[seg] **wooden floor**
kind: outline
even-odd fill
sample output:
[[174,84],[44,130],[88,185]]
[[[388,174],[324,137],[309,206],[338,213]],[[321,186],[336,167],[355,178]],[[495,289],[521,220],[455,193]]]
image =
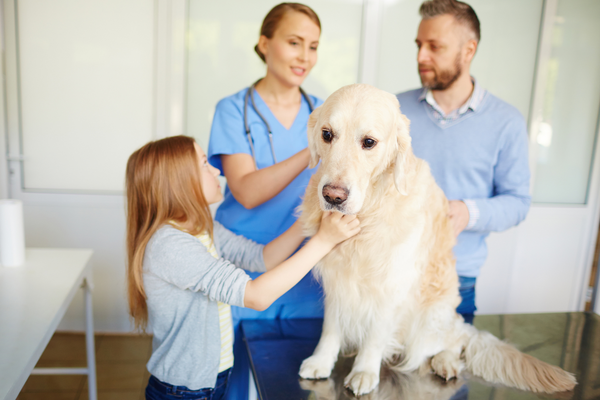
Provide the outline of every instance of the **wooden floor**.
[[[144,392],[149,376],[145,366],[151,354],[151,336],[113,335],[99,335],[95,336],[98,393],[98,400],[144,400]],[[88,400],[87,376],[79,375],[31,375],[27,381],[17,399],[22,400]],[[84,334],[56,333],[52,338],[36,366],[41,367],[86,367],[85,338]]]

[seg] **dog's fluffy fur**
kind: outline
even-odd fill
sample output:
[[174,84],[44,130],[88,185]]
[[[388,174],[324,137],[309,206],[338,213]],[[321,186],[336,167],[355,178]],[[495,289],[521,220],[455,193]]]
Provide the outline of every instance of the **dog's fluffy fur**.
[[[432,176],[428,164],[412,155],[408,119],[402,115],[395,96],[364,84],[345,86],[332,94],[323,105],[313,112],[307,125],[312,168],[321,160],[321,165],[305,195],[301,218],[308,236],[318,231],[323,211],[332,210],[348,214],[357,214],[361,222],[361,233],[335,247],[315,268],[316,275],[320,277],[325,291],[325,315],[321,339],[313,355],[304,361],[300,369],[300,376],[307,379],[321,379],[329,376],[340,351],[357,353],[353,367],[344,384],[358,395],[370,392],[377,386],[382,361],[401,371],[412,371],[424,367],[447,379],[455,377],[466,367],[470,372],[487,380],[537,392],[569,391],[576,383],[573,375],[522,353],[488,333],[480,332],[464,322],[455,310],[459,303],[458,280],[452,251],[455,241],[448,215],[448,202]],[[340,204],[330,204],[324,199],[323,188],[327,184],[347,193],[347,199]],[[323,130],[333,133],[331,143],[323,139]],[[377,143],[371,148],[366,139],[373,139]]]

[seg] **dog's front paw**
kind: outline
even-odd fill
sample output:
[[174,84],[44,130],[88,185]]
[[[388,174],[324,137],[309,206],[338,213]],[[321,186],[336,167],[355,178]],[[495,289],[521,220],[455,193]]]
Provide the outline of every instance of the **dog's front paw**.
[[434,373],[439,376],[445,379],[446,381],[453,378],[456,378],[464,368],[464,364],[458,356],[449,351],[442,351],[434,356],[431,360],[431,367]]
[[365,371],[359,371],[355,372],[353,371],[345,378],[344,383],[345,387],[351,390],[356,396],[360,396],[369,393],[374,390],[377,386],[379,382],[379,375],[376,373]]
[[301,365],[299,372],[300,377],[307,379],[325,379],[329,377],[333,368],[335,361],[330,361],[318,356],[314,355],[306,359],[305,359]]

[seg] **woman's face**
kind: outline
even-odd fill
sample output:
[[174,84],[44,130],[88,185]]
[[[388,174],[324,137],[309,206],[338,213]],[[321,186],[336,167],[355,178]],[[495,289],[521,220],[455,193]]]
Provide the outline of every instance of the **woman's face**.
[[282,83],[287,86],[300,86],[317,61],[317,48],[319,43],[320,29],[307,15],[299,12],[287,12],[281,20],[272,38],[260,37],[258,47],[265,57],[268,71]]
[[200,176],[203,193],[208,204],[213,204],[219,202],[223,197],[221,190],[220,184],[217,178],[220,173],[218,169],[210,165],[204,152],[200,146],[196,143],[194,143],[198,160],[201,176]]

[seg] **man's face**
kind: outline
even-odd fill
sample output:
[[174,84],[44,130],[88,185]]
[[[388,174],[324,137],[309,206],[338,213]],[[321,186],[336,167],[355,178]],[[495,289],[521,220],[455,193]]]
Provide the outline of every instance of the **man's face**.
[[416,42],[419,50],[417,58],[419,75],[423,86],[435,90],[445,90],[455,82],[467,66],[463,52],[464,45],[468,40],[469,33],[467,28],[457,22],[452,15],[441,15],[431,18],[422,20],[419,26]]

